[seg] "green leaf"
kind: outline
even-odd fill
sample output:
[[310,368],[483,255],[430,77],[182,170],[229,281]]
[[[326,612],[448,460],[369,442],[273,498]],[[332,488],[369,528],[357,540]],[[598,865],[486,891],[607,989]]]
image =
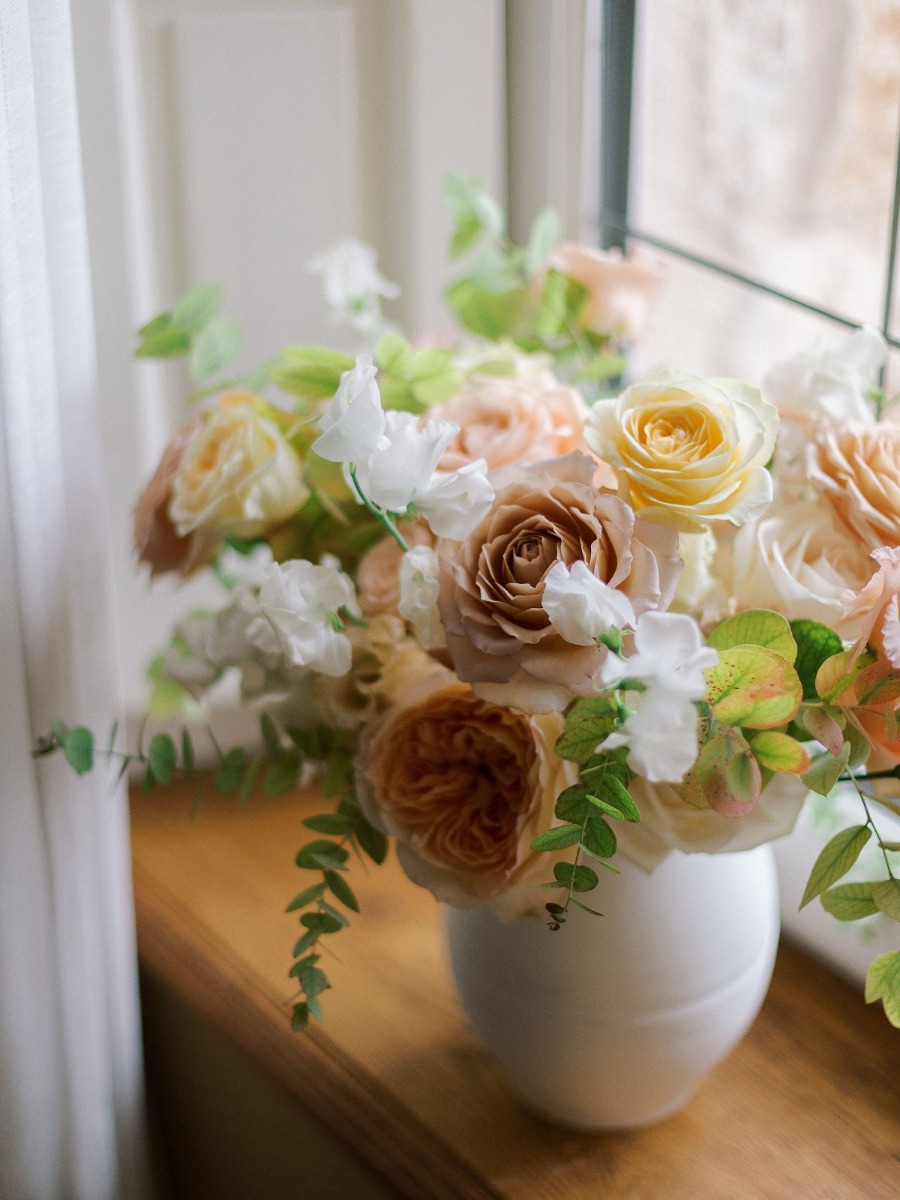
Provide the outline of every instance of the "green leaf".
[[797,653],[794,665],[802,684],[804,700],[813,700],[818,698],[816,687],[816,675],[823,662],[832,656],[841,652],[842,644],[840,637],[830,628],[812,620],[801,619],[790,622],[790,629],[797,646]]
[[316,346],[295,346],[285,348],[271,368],[271,378],[274,385],[284,391],[311,401],[330,399],[338,390],[343,372],[353,369],[354,361],[349,355]]
[[567,788],[558,796],[555,804],[554,813],[557,818],[564,822],[571,822],[580,825],[591,810],[587,797],[589,788],[582,784],[576,784]]
[[328,869],[324,874],[325,881],[333,894],[347,907],[356,913],[360,911],[358,902],[353,891],[342,875]]
[[173,316],[171,312],[164,312],[151,319],[137,331],[137,336],[142,339],[150,338],[171,328],[173,324]]
[[823,796],[828,796],[848,766],[850,751],[850,744],[845,742],[840,755],[834,756],[829,751],[813,756],[809,769],[800,776],[803,783],[811,791]]
[[852,651],[841,651],[826,659],[817,671],[815,682],[816,694],[827,704],[840,703],[845,692],[851,689],[861,672],[874,661],[873,657],[867,652],[859,656],[851,666],[849,660]]
[[345,751],[342,750],[329,756],[325,761],[322,779],[322,790],[326,797],[332,797],[345,790],[352,779],[352,764]]
[[244,804],[249,802],[253,794],[260,773],[264,764],[264,759],[256,757],[250,760],[243,775],[238,793],[239,801]]
[[526,249],[526,271],[529,276],[534,276],[544,265],[546,260],[563,236],[563,224],[559,213],[554,208],[545,208],[538,215],[532,224]]
[[872,897],[879,910],[896,922],[900,922],[900,880],[890,878],[872,883]]
[[875,958],[868,970],[865,991],[865,997],[867,1004],[882,999],[886,1016],[892,1025],[900,1029],[900,951],[889,951]]
[[315,815],[305,819],[301,824],[315,832],[340,835],[351,832],[354,828],[354,821],[349,817],[333,813]]
[[303,954],[317,943],[320,935],[318,931],[314,930],[307,930],[296,943],[293,950],[293,956],[296,958]]
[[62,746],[64,744],[70,728],[63,722],[57,718],[50,718],[49,723],[50,729]]
[[182,761],[184,771],[189,773],[194,770],[195,762],[195,753],[192,738],[190,732],[187,728],[183,728],[181,732]]
[[802,711],[802,723],[805,729],[834,755],[839,755],[842,751],[844,740],[844,732],[835,714],[840,715],[839,710],[830,710],[816,706],[811,706]]
[[535,321],[535,331],[540,338],[551,339],[568,331],[569,326],[576,323],[578,314],[587,296],[587,290],[575,281],[555,269],[550,269],[545,277],[541,294],[540,306]]
[[298,1002],[293,1007],[291,1021],[291,1027],[293,1032],[303,1032],[308,1026],[310,1012],[308,1003],[302,1002]]
[[296,787],[300,766],[300,755],[293,751],[282,752],[282,755],[270,762],[266,768],[263,783],[264,794],[272,796],[284,794]]
[[581,844],[586,851],[596,858],[610,858],[615,854],[617,843],[616,835],[604,817],[597,813],[591,815],[586,821],[581,839]]
[[602,917],[604,915],[597,910],[572,897],[571,903],[581,910],[598,917]]
[[218,315],[207,322],[199,332],[194,340],[189,362],[190,373],[194,379],[201,380],[210,377],[233,361],[240,351],[242,336],[240,328],[233,319]]
[[597,887],[599,880],[597,873],[592,868],[582,865],[575,866],[575,868],[572,880],[572,890],[576,892],[585,892],[590,891]]
[[564,849],[578,843],[581,836],[581,829],[575,825],[561,825],[543,833],[534,839],[531,844],[531,849],[537,851],[547,851]]
[[569,862],[559,862],[554,865],[553,870],[555,878],[558,884],[568,885],[569,881],[573,878],[575,867],[573,863]]
[[500,237],[505,232],[505,218],[502,209],[496,201],[488,195],[482,182],[476,177],[451,172],[446,178],[444,188],[444,199],[457,228],[469,225],[474,221],[492,238]]
[[616,775],[608,772],[591,783],[590,788],[589,802],[594,803],[600,802],[600,807],[606,806],[607,810],[611,808],[616,810],[619,816],[632,823],[637,823],[641,821],[641,815],[627,788]]
[[900,852],[900,841],[887,841],[881,840],[878,845],[885,850],[893,852]]
[[262,711],[259,721],[261,734],[265,747],[274,760],[279,758],[283,752],[281,739],[274,721],[268,712]]
[[304,907],[321,897],[326,891],[326,883],[316,883],[305,889],[296,895],[288,905],[285,911],[291,912]]
[[362,817],[356,824],[355,833],[356,840],[361,848],[372,861],[379,865],[383,863],[387,857],[388,845],[387,839],[383,832],[374,828]]
[[866,825],[856,825],[840,831],[828,842],[819,855],[813,867],[800,904],[801,909],[813,899],[818,896],[849,871],[858,858],[863,848],[871,837],[871,831]]
[[343,926],[343,921],[337,917],[323,912],[305,913],[300,919],[302,924],[309,929],[325,934],[338,932]]
[[314,965],[301,965],[298,971],[296,963],[294,969],[297,975],[299,983],[308,998],[316,996],[331,986],[324,971]]
[[152,738],[148,748],[148,758],[149,764],[157,780],[166,787],[172,783],[177,760],[177,753],[176,746],[171,736],[166,733],[159,733]]
[[382,336],[376,345],[374,358],[376,366],[380,372],[407,378],[413,353],[407,340],[397,333],[389,333]]
[[797,645],[788,622],[782,615],[769,610],[748,610],[725,620],[713,630],[707,639],[708,644],[718,650],[722,651],[739,646],[758,646],[772,651],[793,664],[797,654]]
[[342,870],[349,856],[347,850],[330,840],[320,839],[309,843],[300,849],[295,860],[297,866],[303,869],[324,870]]
[[239,793],[248,757],[246,751],[240,747],[234,747],[224,755],[216,772],[214,781],[217,790],[223,797],[233,796]]
[[172,320],[174,324],[183,328],[196,329],[206,324],[220,310],[223,300],[223,289],[217,285],[202,285],[190,291],[177,302],[172,313]]
[[457,259],[476,244],[482,235],[482,226],[478,217],[473,214],[466,214],[458,219],[450,241],[449,256],[451,260]]
[[94,737],[91,731],[85,727],[79,726],[68,731],[62,740],[65,757],[70,766],[79,774],[87,773],[92,769],[94,762]]
[[842,884],[822,893],[819,898],[822,905],[832,916],[841,921],[853,921],[867,917],[877,912],[878,908],[872,897],[872,884],[867,882]]
[[191,335],[188,330],[179,328],[166,328],[144,337],[135,352],[136,357],[161,358],[175,357],[187,353],[191,347]]
[[787,774],[802,774],[809,769],[811,762],[809,753],[796,739],[782,732],[771,730],[765,730],[748,737],[749,743],[758,762],[766,769]]
[[[319,906],[322,913],[337,921],[341,928],[345,928],[349,926],[349,919],[340,911],[334,908],[327,900],[323,899],[319,901]],[[340,876],[335,877],[340,878]]]
[[576,701],[566,718],[563,732],[555,745],[556,753],[564,759],[585,764],[594,755],[597,745],[618,727],[618,705],[614,698],[606,696],[580,698]]
[[531,294],[527,288],[517,287],[501,292],[490,291],[467,278],[463,278],[450,285],[445,294],[447,302],[465,328],[483,337],[494,340],[513,335],[526,319],[531,301]]
[[797,714],[802,698],[802,686],[794,669],[782,655],[761,647],[741,645],[727,648],[720,652],[720,662],[706,672],[708,701],[717,720],[726,725],[763,729],[785,725]]

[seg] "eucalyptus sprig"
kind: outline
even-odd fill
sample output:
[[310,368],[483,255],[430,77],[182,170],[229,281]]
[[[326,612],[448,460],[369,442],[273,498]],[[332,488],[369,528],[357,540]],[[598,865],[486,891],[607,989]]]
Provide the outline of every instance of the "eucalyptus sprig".
[[208,728],[217,763],[211,768],[199,768],[191,731],[183,727],[179,745],[169,733],[157,733],[145,744],[145,726],[141,728],[134,752],[115,748],[119,725],[114,723],[105,749],[98,752],[93,732],[85,726],[70,727],[58,719],[50,720],[48,733],[35,740],[33,755],[41,758],[61,751],[72,768],[81,775],[92,770],[98,757],[119,762],[120,779],[132,766],[142,768],[144,791],[194,777],[199,785],[193,808],[196,813],[206,785],[211,782],[218,794],[247,802],[259,786],[269,797],[286,793],[298,786],[304,766],[320,768],[323,795],[337,800],[335,809],[308,817],[302,823],[308,829],[323,836],[303,845],[295,857],[298,868],[318,873],[320,878],[297,894],[286,907],[288,912],[298,911],[304,931],[294,947],[289,975],[298,981],[301,999],[293,1002],[292,1025],[296,1031],[306,1027],[310,1017],[322,1019],[320,994],[331,986],[320,965],[319,940],[350,925],[344,910],[359,913],[359,903],[346,877],[351,853],[380,865],[387,855],[387,838],[367,821],[356,799],[350,754],[344,733],[324,725],[302,730],[288,725],[282,731],[268,712],[259,716],[263,748],[256,754],[238,746],[224,750]]

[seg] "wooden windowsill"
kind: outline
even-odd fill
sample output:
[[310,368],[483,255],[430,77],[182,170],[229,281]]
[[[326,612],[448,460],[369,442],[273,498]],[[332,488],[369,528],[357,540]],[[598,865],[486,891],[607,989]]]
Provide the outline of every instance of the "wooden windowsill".
[[352,875],[363,912],[334,944],[341,958],[328,966],[334,989],[324,995],[325,1022],[304,1036],[289,1031],[290,953],[300,927],[283,907],[305,883],[292,858],[308,835],[299,821],[322,804],[314,791],[242,805],[209,796],[191,821],[192,790],[176,789],[133,797],[132,830],[139,952],[144,969],[176,990],[303,1104],[304,1108],[372,1167],[396,1194],[415,1200],[593,1200],[600,1195],[640,1200],[800,1200],[887,1200],[900,1192],[900,1034],[850,986],[788,944],[781,947],[771,992],[745,1042],[709,1077],[685,1112],[660,1126],[626,1134],[584,1135],[557,1128],[528,1116],[507,1094],[499,1074],[471,1034],[454,994],[441,933],[441,913],[428,894],[407,881],[395,863]]

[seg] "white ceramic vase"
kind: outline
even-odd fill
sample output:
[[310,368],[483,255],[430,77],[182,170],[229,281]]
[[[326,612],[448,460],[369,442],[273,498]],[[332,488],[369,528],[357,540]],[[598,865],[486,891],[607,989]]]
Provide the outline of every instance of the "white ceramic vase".
[[555,933],[536,917],[502,922],[489,907],[467,910],[448,909],[446,916],[451,961],[459,993],[473,1028],[504,1071],[512,1090],[528,1108],[557,1122],[590,1130],[631,1128],[657,1122],[683,1108],[705,1075],[738,1043],[758,1013],[770,981],[779,933],[777,876],[770,846],[747,851],[714,855],[672,853],[651,875],[617,856],[621,876],[601,871],[601,885],[584,899],[604,914],[602,919],[573,909],[565,925]]

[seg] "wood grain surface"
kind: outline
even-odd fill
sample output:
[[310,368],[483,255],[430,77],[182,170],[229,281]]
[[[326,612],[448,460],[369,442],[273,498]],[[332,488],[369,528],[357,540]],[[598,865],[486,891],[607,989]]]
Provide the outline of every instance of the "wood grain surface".
[[625,1134],[584,1135],[533,1118],[508,1096],[499,1073],[470,1033],[454,993],[442,935],[440,910],[427,893],[408,882],[392,859],[383,868],[354,868],[351,877],[363,911],[332,943],[338,956],[327,967],[334,987],[324,995],[325,1021],[306,1035],[289,1031],[290,955],[300,927],[284,906],[309,878],[292,863],[297,849],[309,837],[300,820],[322,806],[314,790],[276,799],[260,797],[245,805],[211,796],[191,820],[192,790],[176,788],[134,798],[132,828],[139,949],[143,967],[165,980],[261,1064],[402,1196],[415,1200],[586,1200],[604,1196],[633,1200],[893,1200],[900,1198],[900,1034],[851,987],[789,945],[782,945],[769,998],[748,1037],[703,1085],[684,1113],[656,1127]]

